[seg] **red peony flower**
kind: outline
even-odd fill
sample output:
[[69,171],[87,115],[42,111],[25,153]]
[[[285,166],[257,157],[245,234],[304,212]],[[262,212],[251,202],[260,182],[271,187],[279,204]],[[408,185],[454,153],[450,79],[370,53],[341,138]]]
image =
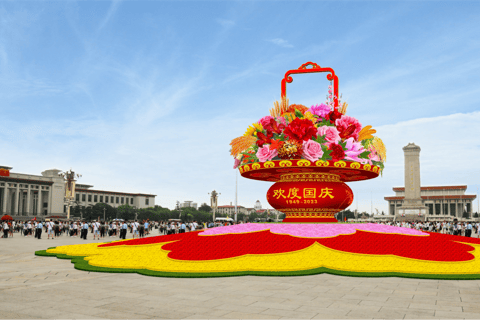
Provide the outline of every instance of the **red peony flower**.
[[358,139],[358,135],[362,128],[362,127],[358,120],[352,117],[344,115],[341,119],[336,120],[335,125],[336,123],[336,127],[340,134],[339,134],[342,139],[346,140],[351,137],[352,137],[356,140]]
[[261,132],[257,132],[257,135],[258,139],[256,142],[256,144],[260,147],[261,147],[266,143],[271,143],[271,138],[273,137],[273,133],[271,132],[267,132],[267,135],[266,135]]
[[337,119],[339,119],[344,115],[336,110],[332,110],[334,111],[330,111],[327,115],[327,119],[331,122],[329,123],[335,124]]
[[284,134],[291,139],[297,140],[301,142],[301,141],[305,141],[309,140],[318,133],[316,128],[310,120],[306,119],[302,119],[296,118],[290,123],[284,131]]
[[338,161],[344,159],[345,155],[345,153],[342,147],[338,144],[331,143],[328,150],[331,150],[330,156],[331,156],[333,161]]
[[267,134],[270,133],[274,133],[281,134],[286,125],[282,124],[278,124],[272,117],[267,124],[266,122],[263,126],[264,128],[267,132]]

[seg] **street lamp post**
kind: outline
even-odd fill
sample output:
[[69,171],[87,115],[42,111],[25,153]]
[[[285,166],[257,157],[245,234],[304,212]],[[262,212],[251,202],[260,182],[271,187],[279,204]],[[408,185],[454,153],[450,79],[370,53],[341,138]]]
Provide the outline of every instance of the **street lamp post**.
[[104,206],[103,210],[104,214],[104,219],[103,219],[105,222],[105,214],[106,208]]
[[70,209],[73,204],[75,200],[75,181],[76,183],[75,177],[80,179],[81,175],[79,174],[75,174],[75,172],[70,169],[70,171],[63,172],[59,173],[59,176],[63,178],[65,182],[65,192],[64,201],[67,206],[67,220],[71,219],[70,218]]

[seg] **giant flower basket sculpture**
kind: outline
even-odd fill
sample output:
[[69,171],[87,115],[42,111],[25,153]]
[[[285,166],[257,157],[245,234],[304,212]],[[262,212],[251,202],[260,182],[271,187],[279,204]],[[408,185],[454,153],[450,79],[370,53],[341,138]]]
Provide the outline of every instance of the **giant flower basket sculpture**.
[[[276,209],[286,214],[283,222],[337,222],[334,216],[338,212],[348,207],[353,201],[353,192],[345,182],[365,180],[377,177],[383,170],[386,157],[386,150],[381,139],[372,135],[377,132],[369,126],[363,127],[357,119],[346,115],[347,103],[341,103],[338,93],[338,78],[332,68],[322,68],[315,63],[307,62],[298,69],[287,71],[281,83],[281,102],[274,102],[274,108],[270,110],[270,116],[266,116],[250,126],[244,135],[231,141],[231,153],[235,158],[234,168],[238,168],[242,176],[251,179],[276,182],[267,192],[267,201]],[[327,79],[331,81],[327,102],[308,108],[299,104],[290,104],[286,96],[286,84],[293,82],[291,74],[311,73],[327,72]]]

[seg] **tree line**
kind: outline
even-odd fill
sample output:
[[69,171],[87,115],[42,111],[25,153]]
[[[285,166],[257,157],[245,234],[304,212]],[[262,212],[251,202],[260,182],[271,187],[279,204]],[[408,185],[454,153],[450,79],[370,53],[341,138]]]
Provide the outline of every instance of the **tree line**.
[[[157,205],[153,207],[138,209],[126,204],[115,208],[108,204],[104,203],[96,203],[95,205],[85,206],[72,206],[70,216],[87,220],[95,220],[99,218],[102,220],[110,221],[114,219],[135,220],[166,221],[170,219],[180,219],[185,222],[196,221],[200,223],[213,221],[213,216],[212,209],[209,205],[204,204],[197,209],[190,207],[172,210]],[[258,218],[266,219],[275,217],[271,215],[269,217],[266,212],[262,213],[252,212],[249,216],[242,213],[237,213],[237,221],[253,222]],[[217,212],[215,217],[227,217],[227,214],[222,214]],[[278,219],[283,219],[285,215],[281,215]],[[231,218],[234,218],[232,214]]]

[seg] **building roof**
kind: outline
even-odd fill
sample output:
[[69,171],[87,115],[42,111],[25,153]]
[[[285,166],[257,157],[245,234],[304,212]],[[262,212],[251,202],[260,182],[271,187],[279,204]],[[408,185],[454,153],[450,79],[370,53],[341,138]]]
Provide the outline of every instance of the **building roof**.
[[[425,186],[421,187],[421,191],[440,190],[465,190],[467,189],[467,185],[456,185],[452,186]],[[403,187],[393,187],[393,191],[405,191],[405,188]]]
[[[443,196],[421,196],[421,198],[425,200],[429,200],[458,199],[458,200],[465,199],[476,199],[476,195],[447,195]],[[383,198],[386,200],[404,200],[403,196],[389,196]]]
[[98,190],[86,189],[76,188],[75,190],[76,192],[93,193],[99,193],[106,194],[119,195],[138,196],[152,197],[156,197],[157,196],[152,194],[132,193],[118,192],[110,191]]
[[17,178],[2,176],[0,176],[0,181],[8,182],[27,183],[35,184],[48,185],[53,185],[53,181],[38,180],[28,179]]
[[[225,205],[221,206],[216,207],[218,208],[235,208],[235,206],[229,205]],[[244,208],[243,206],[237,205],[237,208]]]

